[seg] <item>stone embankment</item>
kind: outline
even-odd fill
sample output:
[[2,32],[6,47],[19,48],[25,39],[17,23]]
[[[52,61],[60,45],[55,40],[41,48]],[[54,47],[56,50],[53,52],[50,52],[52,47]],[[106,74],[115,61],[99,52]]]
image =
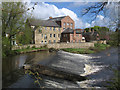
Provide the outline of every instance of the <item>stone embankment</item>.
[[27,48],[28,47],[32,48],[33,46],[37,48],[43,47],[43,46],[47,45],[48,48],[63,49],[61,48],[85,48],[94,47],[94,42],[85,42],[81,43],[58,43],[44,44],[33,44],[27,45],[17,46],[13,46],[12,50],[13,49],[14,50]]

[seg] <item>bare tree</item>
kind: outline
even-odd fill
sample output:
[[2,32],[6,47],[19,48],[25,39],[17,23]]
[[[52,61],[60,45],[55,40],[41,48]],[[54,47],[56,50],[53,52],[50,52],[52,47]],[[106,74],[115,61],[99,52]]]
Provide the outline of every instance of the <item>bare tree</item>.
[[109,2],[109,0],[106,1],[108,2],[96,2],[95,4],[84,9],[82,13],[83,16],[89,14],[93,17],[91,17],[91,22],[96,19],[97,15],[101,14],[102,13],[105,17],[109,17],[111,19],[112,23],[110,22],[113,27],[113,24],[117,24],[118,26],[118,18],[119,20],[118,16],[119,10],[118,12],[119,8],[118,10],[120,3],[118,2],[113,2],[116,0],[114,0],[111,2]]

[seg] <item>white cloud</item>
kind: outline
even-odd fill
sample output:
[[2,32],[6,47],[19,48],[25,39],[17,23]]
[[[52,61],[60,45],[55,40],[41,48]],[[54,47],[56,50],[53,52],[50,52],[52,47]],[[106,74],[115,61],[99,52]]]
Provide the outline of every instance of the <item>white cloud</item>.
[[[83,23],[81,19],[79,18],[78,18],[77,14],[70,10],[66,8],[64,8],[58,9],[55,5],[49,4],[42,2],[43,3],[39,3],[36,7],[35,5],[35,10],[33,12],[33,16],[38,19],[47,19],[51,16],[54,17],[67,16],[67,15],[71,17],[75,22],[75,28],[85,28],[91,25],[87,23]],[[32,7],[32,4],[29,6]]]
[[111,21],[108,17],[105,17],[101,15],[97,15],[97,16],[96,20],[92,21],[91,26],[104,26],[108,27],[112,22]]
[[[54,17],[67,16],[67,15],[71,17],[75,22],[75,28],[84,28],[91,27],[96,25],[97,26],[108,26],[112,23],[109,17],[105,17],[101,15],[97,15],[97,16],[96,20],[92,21],[92,23],[83,22],[81,17],[80,19],[77,15],[77,14],[70,10],[66,8],[62,8],[60,9],[56,7],[56,6],[52,4],[48,4],[43,2],[39,3],[38,3],[37,7],[36,5],[34,11],[33,12],[33,16],[38,19],[47,19],[51,16]],[[31,7],[34,5],[32,4],[31,3],[29,7]]]

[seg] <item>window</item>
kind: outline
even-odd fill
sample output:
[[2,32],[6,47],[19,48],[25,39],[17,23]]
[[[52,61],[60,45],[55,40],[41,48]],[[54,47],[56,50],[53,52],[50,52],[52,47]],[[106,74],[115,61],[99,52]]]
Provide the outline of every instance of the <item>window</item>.
[[65,33],[63,37],[67,36],[65,35]]
[[52,37],[52,34],[50,34],[50,37]]
[[45,41],[45,45],[47,42],[48,41]]
[[54,40],[54,44],[56,41],[57,40]]
[[67,38],[67,33],[66,36]]
[[55,33],[54,36],[55,37],[56,37]]
[[59,35],[58,33],[58,37],[61,37],[60,33]]
[[52,30],[52,27],[50,27],[50,30]]
[[67,26],[69,26],[69,23],[67,23]]
[[62,31],[60,29],[59,27],[59,31]]
[[53,29],[55,32],[55,27]]
[[47,30],[47,27],[45,27],[45,30]]
[[73,23],[71,23],[71,30],[73,27]]
[[49,40],[49,43],[51,43],[51,40]]
[[44,39],[47,39],[47,35],[45,33]]
[[43,33],[42,36],[43,38]]
[[64,21],[64,28],[66,24]]

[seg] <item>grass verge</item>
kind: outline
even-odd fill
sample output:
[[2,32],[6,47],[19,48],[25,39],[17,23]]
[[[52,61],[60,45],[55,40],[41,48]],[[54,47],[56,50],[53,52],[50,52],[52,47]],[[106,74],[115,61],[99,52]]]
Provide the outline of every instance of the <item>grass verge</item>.
[[111,46],[107,44],[101,44],[97,43],[97,45],[96,43],[94,47],[86,48],[66,48],[60,49],[67,52],[68,52],[80,54],[90,54],[95,53],[100,51],[105,50]]
[[50,50],[46,47],[42,47],[38,48],[34,47],[30,48],[31,47],[26,47],[28,48],[14,50],[15,53],[17,54],[24,53],[33,52],[45,50]]

